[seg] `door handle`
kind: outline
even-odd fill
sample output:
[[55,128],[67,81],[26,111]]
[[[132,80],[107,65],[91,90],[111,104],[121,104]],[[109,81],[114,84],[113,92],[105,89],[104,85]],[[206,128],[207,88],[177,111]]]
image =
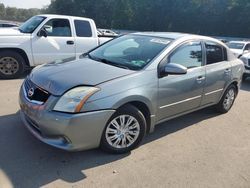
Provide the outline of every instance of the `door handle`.
[[74,45],[74,41],[67,41],[67,43],[66,41],[67,45]]
[[204,76],[200,76],[195,80],[199,83],[203,82],[202,81],[206,79],[206,77]]
[[200,81],[205,80],[205,77],[204,76],[200,76],[195,80]]

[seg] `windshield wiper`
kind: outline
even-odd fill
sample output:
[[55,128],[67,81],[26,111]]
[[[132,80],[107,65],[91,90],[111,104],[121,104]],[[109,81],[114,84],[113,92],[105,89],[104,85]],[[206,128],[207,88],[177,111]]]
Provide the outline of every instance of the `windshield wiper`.
[[93,60],[104,63],[110,65],[115,66],[121,68],[130,70],[130,68],[124,65],[119,64],[103,58],[93,57],[95,56],[90,55],[90,53],[86,53],[82,54],[85,58],[86,56]]
[[128,69],[129,71],[130,68],[124,65],[119,64],[103,58],[97,58],[97,60],[103,63],[114,66],[125,69]]

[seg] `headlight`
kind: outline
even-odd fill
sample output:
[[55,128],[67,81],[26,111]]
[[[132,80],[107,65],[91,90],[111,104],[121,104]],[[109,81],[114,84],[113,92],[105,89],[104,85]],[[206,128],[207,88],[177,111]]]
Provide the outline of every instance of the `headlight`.
[[94,87],[77,87],[70,90],[63,95],[56,104],[54,108],[55,111],[65,112],[76,113],[80,112],[80,111],[85,103],[88,99],[90,97],[95,93],[101,89]]

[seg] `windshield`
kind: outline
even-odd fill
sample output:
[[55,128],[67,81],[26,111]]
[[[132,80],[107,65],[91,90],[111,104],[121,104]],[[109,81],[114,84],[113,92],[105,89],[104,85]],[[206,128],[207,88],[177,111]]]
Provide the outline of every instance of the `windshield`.
[[113,40],[94,50],[88,54],[89,58],[108,64],[119,67],[134,70],[140,70],[150,63],[152,59],[153,59],[165,48],[166,48],[171,41],[170,39],[138,35],[126,35]]
[[228,44],[228,47],[232,49],[243,49],[243,48],[245,44],[244,43],[240,43],[232,42]]
[[28,20],[19,27],[19,30],[24,33],[31,33],[47,18],[45,17],[40,16],[37,16],[33,17]]

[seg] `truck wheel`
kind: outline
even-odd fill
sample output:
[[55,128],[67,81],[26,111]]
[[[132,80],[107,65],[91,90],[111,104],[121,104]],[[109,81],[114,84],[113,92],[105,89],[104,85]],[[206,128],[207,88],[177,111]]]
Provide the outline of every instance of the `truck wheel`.
[[223,96],[220,101],[216,106],[217,111],[221,113],[226,113],[230,110],[233,105],[237,95],[237,90],[235,86],[234,85],[230,85],[225,92]]
[[25,66],[25,61],[23,57],[18,53],[13,51],[2,51],[4,52],[0,52],[0,78],[7,79],[11,79],[20,77],[23,74]]
[[103,132],[102,138],[101,141],[101,148],[106,151],[110,153],[119,154],[126,153],[135,148],[139,145],[143,138],[145,134],[146,130],[146,121],[142,113],[135,107],[131,105],[127,105],[117,110],[117,112],[111,117],[106,126]]

